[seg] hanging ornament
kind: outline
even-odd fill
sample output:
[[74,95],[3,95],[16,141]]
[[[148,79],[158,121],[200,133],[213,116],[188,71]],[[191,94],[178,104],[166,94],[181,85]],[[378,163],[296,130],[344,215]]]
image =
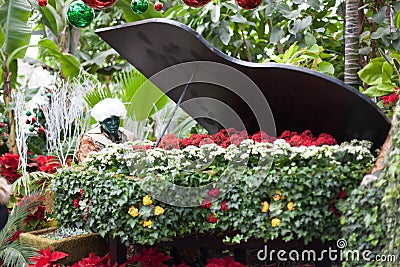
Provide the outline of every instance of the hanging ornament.
[[131,8],[135,14],[142,14],[147,11],[148,7],[148,3],[147,0],[132,0],[131,3]]
[[156,2],[154,5],[154,9],[157,11],[161,11],[163,7],[163,4],[160,2]]
[[67,11],[67,18],[70,24],[74,26],[74,27],[81,28],[88,26],[92,21],[94,17],[94,11],[91,7],[87,6],[84,2],[80,1],[76,1],[76,2],[70,4]]
[[236,3],[241,7],[248,10],[254,9],[259,6],[262,2],[262,0],[236,0]]
[[201,7],[209,3],[212,0],[182,0],[182,2],[191,7],[196,8]]
[[86,5],[95,9],[105,9],[111,7],[115,4],[117,0],[83,0],[83,1]]
[[42,7],[43,7],[47,6],[48,2],[47,0],[38,0],[38,5]]

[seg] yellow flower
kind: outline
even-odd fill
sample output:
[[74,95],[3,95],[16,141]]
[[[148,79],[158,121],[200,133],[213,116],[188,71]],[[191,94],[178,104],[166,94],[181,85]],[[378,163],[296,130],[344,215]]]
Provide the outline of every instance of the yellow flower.
[[143,221],[143,227],[146,227],[151,228],[152,226],[152,221],[150,220],[147,220]]
[[287,205],[288,210],[292,211],[296,208],[294,208],[294,204],[291,200]]
[[271,221],[271,223],[272,227],[276,227],[280,225],[281,221],[279,218],[273,218]]
[[137,217],[139,214],[139,210],[133,206],[132,205],[129,209],[128,213],[133,217]]
[[269,208],[269,203],[267,202],[263,202],[261,203],[263,206],[261,211],[265,213],[268,212]]
[[164,213],[165,210],[163,210],[165,209],[159,206],[156,206],[154,211],[154,215],[157,216]]
[[143,197],[143,205],[147,206],[152,204],[152,200],[150,196],[149,195],[145,195],[147,196]]
[[277,194],[273,196],[273,200],[275,201],[279,201],[281,198],[282,197],[278,194]]

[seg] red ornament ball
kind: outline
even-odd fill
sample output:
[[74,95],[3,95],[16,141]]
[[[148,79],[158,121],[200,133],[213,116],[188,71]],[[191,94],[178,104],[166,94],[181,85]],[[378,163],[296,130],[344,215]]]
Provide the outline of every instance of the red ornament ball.
[[201,7],[209,3],[212,0],[182,0],[182,2],[190,7],[196,8]]
[[31,119],[33,123],[36,122],[36,117],[35,116],[31,118]]
[[262,2],[262,0],[236,0],[236,3],[241,7],[248,10],[254,9],[259,6]]
[[26,122],[26,124],[30,124],[31,123],[29,119],[27,119]]
[[46,0],[38,0],[38,5],[42,7],[48,6],[47,5],[48,1]]
[[83,1],[86,5],[95,9],[105,9],[110,7],[114,5],[117,1],[118,0],[83,0]]
[[39,130],[39,132],[43,133],[45,130],[43,126],[40,126],[38,130]]
[[156,2],[154,5],[154,9],[157,11],[161,11],[163,7],[163,4],[160,2]]

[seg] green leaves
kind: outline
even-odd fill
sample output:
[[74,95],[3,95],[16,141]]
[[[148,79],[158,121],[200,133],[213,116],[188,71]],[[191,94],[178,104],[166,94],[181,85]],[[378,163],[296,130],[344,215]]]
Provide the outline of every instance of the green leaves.
[[[144,203],[144,198],[148,193],[142,190],[141,184],[121,172],[127,166],[126,155],[132,155],[132,144],[119,145],[107,148],[98,154],[89,164],[77,169],[66,169],[53,180],[52,187],[58,197],[55,206],[58,221],[63,224],[82,225],[104,235],[109,234],[119,236],[125,242],[131,241],[141,244],[148,245],[180,235],[184,236],[195,233],[215,232],[219,234],[238,233],[236,237],[231,235],[224,240],[231,243],[244,241],[251,237],[262,238],[266,241],[279,237],[287,240],[302,237],[308,242],[314,239],[339,238],[340,228],[338,215],[328,210],[337,201],[340,189],[349,192],[358,186],[365,170],[372,166],[373,156],[358,143],[344,144],[338,148],[321,147],[310,157],[305,157],[301,152],[287,147],[281,152],[274,156],[274,165],[270,168],[244,168],[232,166],[222,158],[218,158],[209,167],[209,172],[223,173],[229,170],[229,176],[238,176],[237,184],[220,199],[214,199],[210,207],[185,208],[157,202],[153,197],[150,205],[148,197]],[[152,150],[135,155],[132,161],[149,159],[149,155],[156,156],[153,163],[143,167],[153,188],[161,191],[166,189],[161,181],[168,180],[178,185],[196,186],[210,182],[210,175],[203,171],[191,171],[182,169],[173,157],[183,156],[182,162],[187,162],[189,157],[184,150],[178,155],[179,151],[157,151],[158,157]],[[248,191],[252,186],[251,180],[255,177],[267,177],[255,191]],[[164,213],[155,216],[156,206],[164,208]],[[211,212],[218,219],[214,224],[208,221]],[[271,221],[275,218],[280,220],[280,226],[273,227]],[[203,198],[199,196],[199,204],[211,195],[206,191]],[[90,212],[85,214],[88,199],[91,199]],[[76,198],[80,199],[80,207],[76,208],[73,203]],[[152,227],[144,226],[144,221],[151,221]],[[176,199],[175,192],[165,192]],[[83,197],[80,193],[81,188],[85,193]],[[87,215],[87,221],[83,220],[83,215]],[[293,202],[290,210],[288,203]],[[355,152],[361,149],[363,153]],[[224,201],[225,208],[221,209]],[[363,155],[362,160],[357,157]],[[222,179],[217,176],[211,178]]]
[[[361,80],[365,83],[369,85],[368,89],[363,92],[366,95],[370,97],[375,97],[387,95],[393,91],[396,86],[395,82],[394,84],[396,74],[397,74],[394,70],[395,63],[391,59],[387,58],[385,59],[387,56],[383,54],[384,57],[376,58],[372,60],[362,69],[358,73]],[[390,55],[394,58],[400,56],[396,54]]]
[[129,0],[120,0],[116,2],[115,6],[120,8],[123,10],[124,16],[127,22],[132,22],[141,20],[146,19],[155,18],[159,18],[163,17],[162,13],[155,10],[153,5],[149,5],[148,9],[145,13],[138,15],[132,12],[132,10],[130,6],[131,1]]
[[77,58],[72,55],[62,53],[59,47],[52,41],[48,39],[44,39],[44,40],[39,41],[38,45],[41,47],[46,48],[49,54],[57,58],[60,64],[61,68],[61,73],[66,77],[77,77],[80,71],[80,64]]
[[[28,23],[31,13],[31,8],[29,4],[26,0],[6,0],[4,4],[0,8],[0,22],[2,30],[4,34],[3,51],[5,51],[9,54],[21,47],[28,45],[31,37],[32,29]],[[20,58],[24,57],[26,49],[20,51],[16,56]]]

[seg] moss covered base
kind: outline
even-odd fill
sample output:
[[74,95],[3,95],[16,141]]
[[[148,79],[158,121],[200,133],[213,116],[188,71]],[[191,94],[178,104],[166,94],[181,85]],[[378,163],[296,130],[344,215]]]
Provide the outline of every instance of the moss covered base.
[[21,242],[30,244],[39,249],[46,249],[50,246],[51,251],[60,251],[69,254],[69,256],[59,261],[60,264],[71,264],[76,262],[83,258],[88,256],[90,252],[95,252],[96,255],[103,256],[108,252],[108,248],[107,243],[104,238],[94,233],[79,235],[72,237],[65,238],[60,240],[53,240],[39,235],[41,235],[50,233],[56,230],[56,227],[55,227],[45,229],[21,234],[20,237]]

